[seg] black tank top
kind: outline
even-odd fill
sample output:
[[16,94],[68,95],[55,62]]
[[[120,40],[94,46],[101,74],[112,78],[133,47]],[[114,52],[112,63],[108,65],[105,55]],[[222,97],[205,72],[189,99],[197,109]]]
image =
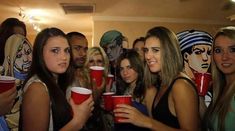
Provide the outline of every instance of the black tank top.
[[[196,90],[196,88],[193,82],[189,79],[185,77],[179,77],[177,78],[172,82],[167,90],[160,99],[157,105],[155,106],[154,102],[153,101],[152,108],[152,112],[153,118],[171,127],[179,129],[180,128],[178,120],[178,118],[173,115],[170,111],[168,105],[168,99],[169,93],[171,90],[173,85],[177,79],[184,79],[194,86],[195,88]],[[155,102],[156,98],[157,94],[156,93],[154,100]]]

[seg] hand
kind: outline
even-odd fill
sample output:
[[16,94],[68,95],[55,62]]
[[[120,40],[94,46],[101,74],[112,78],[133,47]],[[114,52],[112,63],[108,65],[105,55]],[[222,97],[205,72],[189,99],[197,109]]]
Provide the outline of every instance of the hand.
[[143,127],[147,127],[146,126],[145,122],[147,122],[148,116],[146,116],[139,111],[134,107],[129,105],[124,104],[120,104],[116,106],[118,108],[114,109],[114,114],[116,118],[116,116],[120,117],[123,117],[127,119],[122,119],[118,122],[125,123],[131,123],[137,126]]
[[72,108],[73,114],[73,119],[77,124],[78,125],[82,126],[81,127],[85,124],[88,119],[92,114],[92,112],[94,108],[94,102],[92,96],[90,96],[87,100],[82,103],[78,105],[77,106],[71,98],[70,100],[70,104]]
[[14,103],[15,99],[17,95],[17,92],[16,87],[13,87],[13,88],[7,91],[0,94],[0,116],[5,114],[8,113],[11,109]]
[[106,92],[110,92],[112,87],[113,80],[111,80],[107,83],[106,87],[105,91],[106,89]]
[[97,88],[96,83],[95,77],[93,80],[92,78],[92,83],[93,87],[92,88],[94,101],[95,100],[96,102],[99,98],[100,100],[100,96],[102,95],[105,85],[105,81],[103,77],[101,86],[98,86]]

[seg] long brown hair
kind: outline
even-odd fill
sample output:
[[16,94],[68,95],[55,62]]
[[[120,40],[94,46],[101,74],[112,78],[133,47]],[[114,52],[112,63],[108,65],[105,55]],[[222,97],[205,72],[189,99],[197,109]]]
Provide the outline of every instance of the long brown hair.
[[149,30],[147,33],[145,40],[146,40],[151,37],[154,37],[160,40],[161,48],[162,49],[161,52],[161,75],[160,73],[161,78],[159,77],[159,73],[155,74],[151,72],[150,71],[148,67],[149,66],[145,66],[145,79],[146,87],[151,87],[149,86],[157,84],[157,82],[161,81],[161,85],[168,87],[173,80],[183,69],[183,61],[177,38],[175,34],[170,30],[164,27],[158,26],[160,27],[155,27]]
[[[213,98],[211,103],[205,115],[203,122],[203,128],[208,129],[212,129],[215,121],[216,116],[218,120],[217,124],[217,130],[224,131],[225,131],[225,120],[230,108],[231,104],[231,100],[232,100],[235,93],[235,81],[234,83],[233,81],[231,85],[225,85],[228,83],[225,78],[226,78],[224,73],[218,68],[214,60],[214,57],[212,57],[212,70],[213,90]],[[223,36],[227,37],[232,40],[235,41],[235,27],[224,27],[226,28],[221,28],[217,33],[214,38],[214,40],[218,38],[219,36]],[[214,56],[214,42],[213,45],[213,53],[212,53]],[[228,88],[225,88],[225,86],[228,86]]]

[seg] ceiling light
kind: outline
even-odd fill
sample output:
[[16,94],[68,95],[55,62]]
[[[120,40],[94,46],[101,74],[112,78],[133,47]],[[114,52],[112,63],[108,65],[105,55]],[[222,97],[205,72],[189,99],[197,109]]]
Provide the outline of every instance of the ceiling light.
[[230,0],[233,2],[235,2],[235,0]]

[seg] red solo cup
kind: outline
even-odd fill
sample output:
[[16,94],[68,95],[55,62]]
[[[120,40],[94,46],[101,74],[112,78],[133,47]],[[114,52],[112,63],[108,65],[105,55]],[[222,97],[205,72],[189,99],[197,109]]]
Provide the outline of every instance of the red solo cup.
[[91,79],[95,79],[96,83],[97,88],[98,87],[101,86],[102,82],[103,75],[104,67],[98,66],[91,66],[90,69],[90,75]]
[[92,92],[92,91],[86,88],[80,87],[72,87],[71,90],[71,97],[73,100],[75,104],[80,104],[90,97],[90,96]]
[[8,76],[0,76],[0,93],[4,92],[14,87],[15,83],[15,79],[16,80],[14,77]]
[[102,94],[102,95],[104,102],[104,109],[108,111],[112,111],[113,109],[113,101],[112,96],[116,93],[112,92],[106,92]]
[[110,74],[108,74],[107,80],[107,84],[111,81],[112,82],[114,78],[114,75]]
[[195,82],[197,87],[198,95],[203,96],[205,96],[209,88],[209,85],[211,81],[212,80],[211,75],[210,73],[200,73],[196,72],[195,74],[194,72]]
[[[132,96],[130,95],[124,95],[120,96],[112,96],[113,100],[113,105],[114,109],[117,108],[116,105],[121,104],[133,105],[132,104]],[[122,117],[117,117],[115,116],[114,120],[117,124],[121,119],[126,119]]]

